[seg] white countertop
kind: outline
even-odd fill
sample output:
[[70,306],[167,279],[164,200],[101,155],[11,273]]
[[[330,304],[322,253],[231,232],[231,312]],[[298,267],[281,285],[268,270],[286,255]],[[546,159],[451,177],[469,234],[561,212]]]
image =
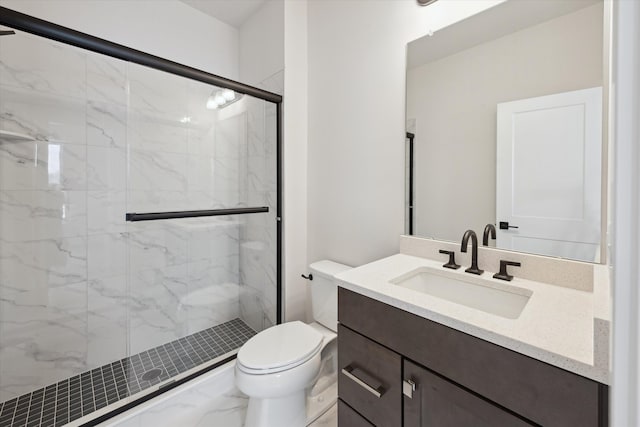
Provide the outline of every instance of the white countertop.
[[[390,283],[390,281],[417,268],[424,267],[446,270],[448,275],[470,276],[463,268],[454,271],[442,268],[442,262],[404,254],[397,254],[336,275],[339,286],[398,308],[558,367],[606,384],[609,380],[608,356],[602,356],[602,352],[608,352],[609,292],[606,276],[606,267],[595,268],[594,288],[591,292],[526,280],[516,277],[510,282],[491,278],[494,273],[485,271],[481,277],[501,287],[506,284],[533,292],[518,319],[508,319]],[[602,329],[603,322],[607,327]]]

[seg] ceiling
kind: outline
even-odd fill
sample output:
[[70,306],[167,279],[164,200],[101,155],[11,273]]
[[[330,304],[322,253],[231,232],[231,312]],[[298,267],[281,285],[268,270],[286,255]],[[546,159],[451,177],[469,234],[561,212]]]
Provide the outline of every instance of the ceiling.
[[180,0],[183,2],[199,10],[232,26],[238,28],[267,0]]
[[602,2],[602,0],[570,0],[556,1],[520,0],[501,3],[478,14],[437,31],[432,36],[425,36],[409,43],[407,68],[413,68],[437,60],[488,41],[494,40],[517,31],[581,9]]

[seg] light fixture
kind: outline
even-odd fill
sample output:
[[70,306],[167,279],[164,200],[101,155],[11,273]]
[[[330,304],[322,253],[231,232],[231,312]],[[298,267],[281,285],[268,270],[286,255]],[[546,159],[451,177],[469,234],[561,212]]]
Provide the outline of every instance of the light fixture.
[[421,6],[426,6],[433,3],[438,0],[417,0],[418,4]]
[[215,99],[215,95],[213,93],[208,97],[206,105],[207,110],[208,109],[217,109],[218,107],[218,105]]
[[212,92],[208,98],[206,104],[206,109],[216,109],[220,108],[225,107],[239,100],[242,95],[238,95],[232,90],[228,89],[225,89]]
[[225,89],[222,93],[222,95],[226,101],[233,101],[235,98],[236,97],[235,92],[229,89]]
[[227,101],[220,91],[218,92],[215,97],[215,100],[218,106],[220,107],[224,105]]

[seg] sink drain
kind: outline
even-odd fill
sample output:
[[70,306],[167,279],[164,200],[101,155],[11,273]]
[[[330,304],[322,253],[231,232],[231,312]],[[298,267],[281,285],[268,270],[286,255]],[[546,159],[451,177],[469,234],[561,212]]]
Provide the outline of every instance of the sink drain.
[[158,368],[154,368],[147,371],[142,375],[141,379],[145,381],[151,381],[161,376],[162,372],[163,372],[162,369]]

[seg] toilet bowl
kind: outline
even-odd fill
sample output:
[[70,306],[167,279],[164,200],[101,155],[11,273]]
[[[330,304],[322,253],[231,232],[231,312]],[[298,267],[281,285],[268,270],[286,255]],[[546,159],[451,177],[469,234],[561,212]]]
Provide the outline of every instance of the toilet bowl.
[[[249,396],[245,427],[305,427],[310,421],[307,412],[307,390],[316,384],[323,387],[327,380],[326,375],[319,381],[324,359],[334,361],[337,355],[322,351],[328,349],[335,353],[336,345],[328,346],[336,339],[337,317],[337,285],[333,276],[352,267],[329,261],[320,261],[309,266],[314,279],[311,283],[312,304],[315,323],[308,324],[298,321],[289,322],[274,326],[259,333],[244,344],[238,353],[235,370],[236,384],[239,390]],[[327,408],[331,406],[332,402],[328,402]]]

